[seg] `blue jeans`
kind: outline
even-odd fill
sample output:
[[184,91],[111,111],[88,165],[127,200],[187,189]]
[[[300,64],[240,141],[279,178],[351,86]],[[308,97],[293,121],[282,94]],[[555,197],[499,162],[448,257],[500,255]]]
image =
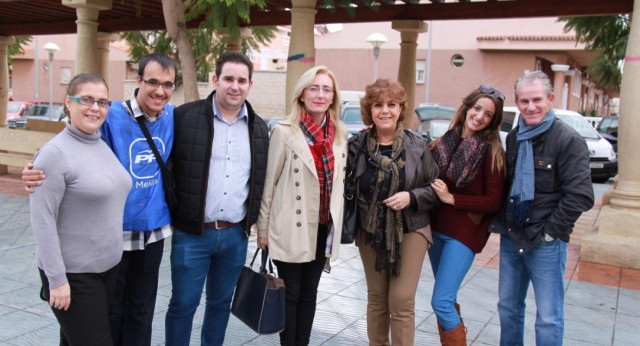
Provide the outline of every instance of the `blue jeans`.
[[201,345],[222,345],[229,318],[232,296],[246,258],[248,240],[244,234],[241,226],[233,226],[225,229],[205,228],[203,236],[186,233],[175,228],[172,240],[171,262],[172,282],[172,293],[165,321],[166,339],[166,345],[189,345],[194,315],[199,304],[206,279],[206,305],[201,334]]
[[564,328],[564,315],[563,311],[564,297],[564,274],[566,266],[567,252],[567,243],[561,240],[555,240],[548,242],[541,242],[532,249],[523,255],[519,253],[519,249],[513,241],[507,236],[503,234],[500,241],[499,298],[498,309],[501,327],[501,334],[500,345],[523,345],[525,314],[525,301],[530,281],[533,286],[537,310],[535,326],[536,344],[545,346],[562,345]]
[[431,303],[432,307],[443,330],[448,331],[454,329],[462,322],[454,306],[457,300],[457,294],[463,280],[470,269],[476,254],[465,245],[459,241],[436,231],[432,232],[433,244],[428,251],[431,265],[435,280]]

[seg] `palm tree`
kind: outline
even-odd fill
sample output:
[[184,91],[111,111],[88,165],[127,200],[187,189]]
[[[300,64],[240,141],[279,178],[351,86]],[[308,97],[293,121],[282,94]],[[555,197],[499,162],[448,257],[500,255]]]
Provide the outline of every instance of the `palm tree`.
[[564,29],[565,33],[575,31],[577,41],[585,44],[586,51],[594,51],[599,54],[590,62],[587,72],[591,77],[600,87],[613,91],[619,91],[621,83],[623,62],[630,31],[630,18],[628,14],[620,14],[612,16],[570,17],[561,17],[557,20],[561,22],[566,22]]

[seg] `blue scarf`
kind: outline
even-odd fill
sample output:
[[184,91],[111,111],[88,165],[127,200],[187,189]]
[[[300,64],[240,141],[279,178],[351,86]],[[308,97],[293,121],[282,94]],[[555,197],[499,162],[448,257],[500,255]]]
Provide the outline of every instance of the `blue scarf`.
[[516,140],[520,143],[518,151],[514,178],[510,193],[510,199],[512,202],[508,203],[507,213],[515,223],[517,227],[522,228],[524,224],[530,215],[532,202],[535,196],[535,181],[534,160],[532,140],[547,131],[552,125],[555,118],[555,113],[552,108],[547,114],[537,125],[531,126],[527,126],[521,114],[518,123],[519,128],[517,134]]

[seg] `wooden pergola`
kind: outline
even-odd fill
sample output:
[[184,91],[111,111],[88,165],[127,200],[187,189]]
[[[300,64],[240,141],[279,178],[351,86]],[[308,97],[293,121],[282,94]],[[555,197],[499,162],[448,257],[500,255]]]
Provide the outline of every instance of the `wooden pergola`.
[[[364,5],[362,0],[349,2],[352,11],[347,10],[340,0],[336,0],[336,9],[327,8],[322,0],[317,0],[316,7],[315,24],[365,22],[388,22],[396,20],[446,20],[565,16],[600,15],[632,12],[634,0],[463,0],[399,1],[379,0],[380,5],[371,8]],[[95,0],[0,0],[0,36],[58,34],[76,33],[76,12],[74,8],[67,6],[76,3],[101,3]],[[110,9],[100,11],[98,32],[113,32],[151,30],[163,30],[165,27],[161,1],[157,0],[112,0]],[[251,12],[250,26],[290,25],[293,1],[277,0],[269,0],[265,9],[254,8]],[[197,27],[201,19],[197,19],[188,23],[188,27]]]

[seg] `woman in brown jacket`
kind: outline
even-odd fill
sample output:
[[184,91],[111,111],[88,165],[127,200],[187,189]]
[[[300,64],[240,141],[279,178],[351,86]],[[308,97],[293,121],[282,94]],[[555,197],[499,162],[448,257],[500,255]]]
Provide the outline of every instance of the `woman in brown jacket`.
[[352,161],[358,149],[363,150],[357,162],[349,162],[348,166],[355,165],[355,178],[357,183],[359,213],[357,243],[364,268],[368,291],[367,330],[370,345],[389,345],[389,330],[391,330],[391,345],[413,345],[415,325],[415,297],[419,278],[426,251],[432,242],[429,221],[429,212],[439,200],[430,185],[437,176],[437,167],[428,149],[426,141],[409,130],[405,130],[402,124],[406,111],[406,93],[401,84],[387,79],[379,79],[367,87],[365,95],[361,100],[361,113],[365,124],[372,125],[370,129],[351,138],[349,145],[349,157]]

